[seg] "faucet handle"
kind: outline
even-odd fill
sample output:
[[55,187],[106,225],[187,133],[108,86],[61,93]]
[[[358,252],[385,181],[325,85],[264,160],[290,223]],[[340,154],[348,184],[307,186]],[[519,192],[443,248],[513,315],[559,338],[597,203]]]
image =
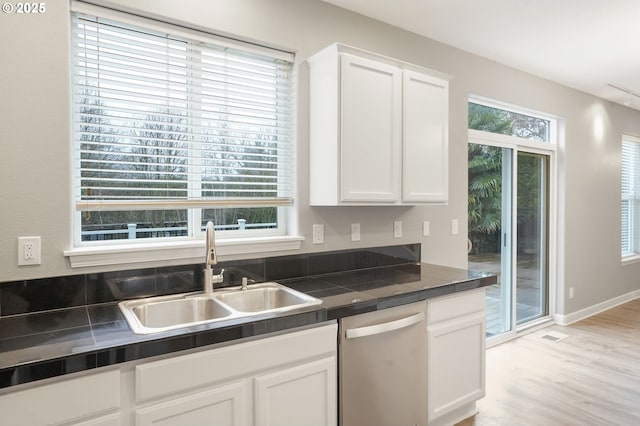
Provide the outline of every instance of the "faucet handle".
[[224,280],[224,274],[225,270],[226,269],[222,268],[219,274],[213,274],[212,277],[212,282],[216,284],[222,283]]

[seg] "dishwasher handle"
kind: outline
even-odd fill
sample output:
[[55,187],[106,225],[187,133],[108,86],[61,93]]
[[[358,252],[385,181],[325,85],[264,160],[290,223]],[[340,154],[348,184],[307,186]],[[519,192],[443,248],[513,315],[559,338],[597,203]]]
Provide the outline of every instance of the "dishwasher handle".
[[424,312],[420,312],[411,316],[396,320],[375,325],[344,330],[346,339],[351,339],[374,335],[397,330],[411,326],[425,320],[425,316]]

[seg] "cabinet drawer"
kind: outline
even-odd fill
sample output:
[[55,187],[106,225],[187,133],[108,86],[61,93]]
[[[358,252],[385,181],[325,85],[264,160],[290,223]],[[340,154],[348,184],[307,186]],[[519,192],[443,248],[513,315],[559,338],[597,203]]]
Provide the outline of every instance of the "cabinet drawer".
[[118,369],[52,383],[0,396],[0,423],[15,426],[30,426],[55,424],[112,410],[120,407],[120,370]]
[[428,323],[432,323],[446,320],[485,310],[485,289],[483,289],[472,290],[452,295],[434,299],[428,301]]

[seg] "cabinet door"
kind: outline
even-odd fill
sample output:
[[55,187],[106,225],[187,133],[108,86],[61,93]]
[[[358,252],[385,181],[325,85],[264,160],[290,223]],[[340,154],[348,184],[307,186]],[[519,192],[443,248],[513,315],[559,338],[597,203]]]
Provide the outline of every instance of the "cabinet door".
[[403,189],[402,199],[404,203],[421,202],[446,202],[448,198],[448,81],[405,69],[403,76]]
[[428,417],[430,425],[434,420],[484,396],[485,392],[485,316],[483,311],[471,314],[427,326],[428,342]]
[[255,412],[256,426],[335,426],[337,422],[337,373],[335,356],[319,360],[258,377],[255,380]]
[[199,393],[175,399],[148,407],[136,409],[136,426],[150,426],[154,425],[171,426],[246,426],[248,421],[245,411],[246,407],[244,386],[243,382],[231,385],[223,386]]
[[355,202],[392,203],[398,201],[400,196],[401,140],[402,135],[401,122],[401,70],[393,66],[346,54],[341,54],[341,98],[340,109],[341,202]]

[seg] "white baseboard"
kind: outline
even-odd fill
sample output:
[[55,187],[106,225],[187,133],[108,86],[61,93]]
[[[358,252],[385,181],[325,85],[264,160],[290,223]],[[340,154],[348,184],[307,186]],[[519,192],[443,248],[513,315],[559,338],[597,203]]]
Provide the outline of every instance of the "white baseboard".
[[608,300],[566,315],[555,314],[555,319],[556,323],[562,325],[568,325],[589,317],[617,306],[636,299],[640,297],[640,290],[636,290],[631,292]]

